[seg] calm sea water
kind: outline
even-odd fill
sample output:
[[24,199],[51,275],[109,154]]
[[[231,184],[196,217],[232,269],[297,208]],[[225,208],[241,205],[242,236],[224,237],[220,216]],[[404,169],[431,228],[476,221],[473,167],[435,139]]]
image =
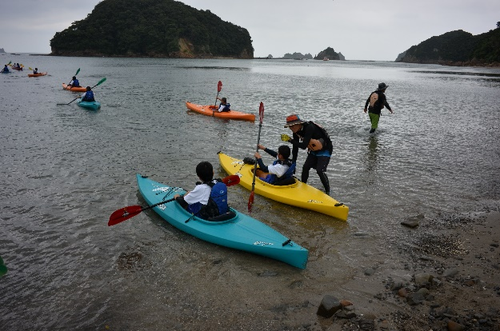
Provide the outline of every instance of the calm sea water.
[[[500,70],[372,62],[256,60],[204,60],[81,58],[1,55],[3,62],[13,61],[48,72],[48,77],[28,78],[27,71],[0,75],[1,132],[0,223],[0,254],[10,271],[0,281],[0,324],[4,330],[107,329],[115,330],[222,329],[279,329],[315,323],[315,309],[324,294],[335,290],[352,297],[364,295],[343,286],[374,261],[403,274],[404,270],[387,241],[401,233],[400,221],[422,214],[428,221],[440,215],[481,212],[500,209]],[[296,113],[327,128],[335,145],[328,171],[333,197],[351,207],[348,223],[256,196],[252,216],[284,233],[311,252],[307,269],[302,271],[269,259],[209,244],[176,230],[150,211],[113,227],[106,226],[110,213],[127,205],[144,204],[134,179],[137,172],[158,181],[190,189],[196,183],[195,166],[201,160],[213,162],[217,176],[226,176],[217,159],[218,150],[239,158],[254,155],[259,122],[226,121],[187,112],[184,101],[206,104],[214,103],[219,79],[224,83],[220,96],[226,96],[234,109],[257,114],[260,101],[266,106],[260,143],[277,148],[287,114]],[[97,112],[85,111],[74,103],[60,107],[78,95],[61,89],[62,82],[68,83],[79,67],[80,83],[93,86],[104,77],[108,79],[94,90],[103,107]],[[365,99],[382,81],[389,85],[386,95],[395,113],[383,112],[377,135],[369,136],[369,117],[362,112]],[[239,186],[230,188],[230,204],[245,213],[250,192]],[[312,171],[309,184],[322,189],[318,176]],[[303,151],[298,166],[306,159]]]

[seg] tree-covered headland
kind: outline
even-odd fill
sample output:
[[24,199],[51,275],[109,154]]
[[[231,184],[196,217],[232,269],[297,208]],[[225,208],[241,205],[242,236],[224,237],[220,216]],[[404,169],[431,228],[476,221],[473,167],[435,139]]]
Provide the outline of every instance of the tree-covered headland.
[[432,37],[415,46],[413,46],[403,53],[399,55],[396,61],[400,62],[419,63],[428,63],[450,65],[489,65],[500,66],[500,22],[497,22],[497,28],[486,33],[474,36],[470,33],[460,30],[449,32],[439,36]]
[[251,38],[246,29],[225,21],[210,12],[196,9],[177,1],[171,0],[102,0],[85,19],[73,22],[71,26],[64,30],[56,33],[50,42],[52,55],[77,56],[114,56],[147,57],[202,58],[220,57],[243,58],[253,58],[254,51]]

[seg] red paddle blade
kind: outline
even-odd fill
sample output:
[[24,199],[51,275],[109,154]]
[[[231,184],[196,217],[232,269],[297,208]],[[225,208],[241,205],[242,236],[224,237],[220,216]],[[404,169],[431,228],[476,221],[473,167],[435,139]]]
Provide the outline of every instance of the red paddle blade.
[[222,89],[222,82],[220,81],[218,81],[217,90],[219,93]]
[[240,181],[240,177],[237,175],[231,175],[222,179],[222,182],[227,185],[225,186],[230,186],[237,185]]
[[251,212],[253,203],[254,201],[254,191],[252,191],[249,198],[248,205],[248,211]]
[[117,210],[111,214],[111,215],[108,222],[108,226],[112,226],[122,222],[139,214],[143,209],[142,207],[138,205],[133,205],[135,206],[130,206]]
[[261,125],[263,123],[264,113],[264,106],[263,102],[260,103],[259,112],[259,119]]

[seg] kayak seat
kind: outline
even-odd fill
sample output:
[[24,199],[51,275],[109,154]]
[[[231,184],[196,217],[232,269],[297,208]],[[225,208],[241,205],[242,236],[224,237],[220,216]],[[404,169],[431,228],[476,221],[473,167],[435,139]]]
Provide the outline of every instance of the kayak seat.
[[220,222],[229,220],[235,217],[236,217],[236,213],[234,211],[230,210],[225,213],[214,217],[208,218],[207,221],[214,222]]
[[290,185],[295,183],[295,178],[293,177],[294,176],[283,179],[278,179],[273,185],[279,186]]

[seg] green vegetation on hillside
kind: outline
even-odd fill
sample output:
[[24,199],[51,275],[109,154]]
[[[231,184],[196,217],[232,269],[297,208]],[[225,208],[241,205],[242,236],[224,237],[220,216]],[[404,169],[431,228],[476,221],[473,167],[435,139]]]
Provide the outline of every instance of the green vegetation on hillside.
[[251,38],[247,30],[231,23],[222,21],[219,17],[210,12],[196,9],[174,0],[102,0],[85,19],[75,22],[68,28],[61,32],[57,32],[50,42],[53,55],[82,56],[135,56],[158,57],[220,57],[253,58],[253,50]]
[[460,30],[449,32],[439,36],[432,37],[428,39],[416,46],[413,46],[400,56],[396,61],[400,62],[421,63],[432,63],[452,65],[500,65],[500,27],[486,33],[474,36],[470,33]]

